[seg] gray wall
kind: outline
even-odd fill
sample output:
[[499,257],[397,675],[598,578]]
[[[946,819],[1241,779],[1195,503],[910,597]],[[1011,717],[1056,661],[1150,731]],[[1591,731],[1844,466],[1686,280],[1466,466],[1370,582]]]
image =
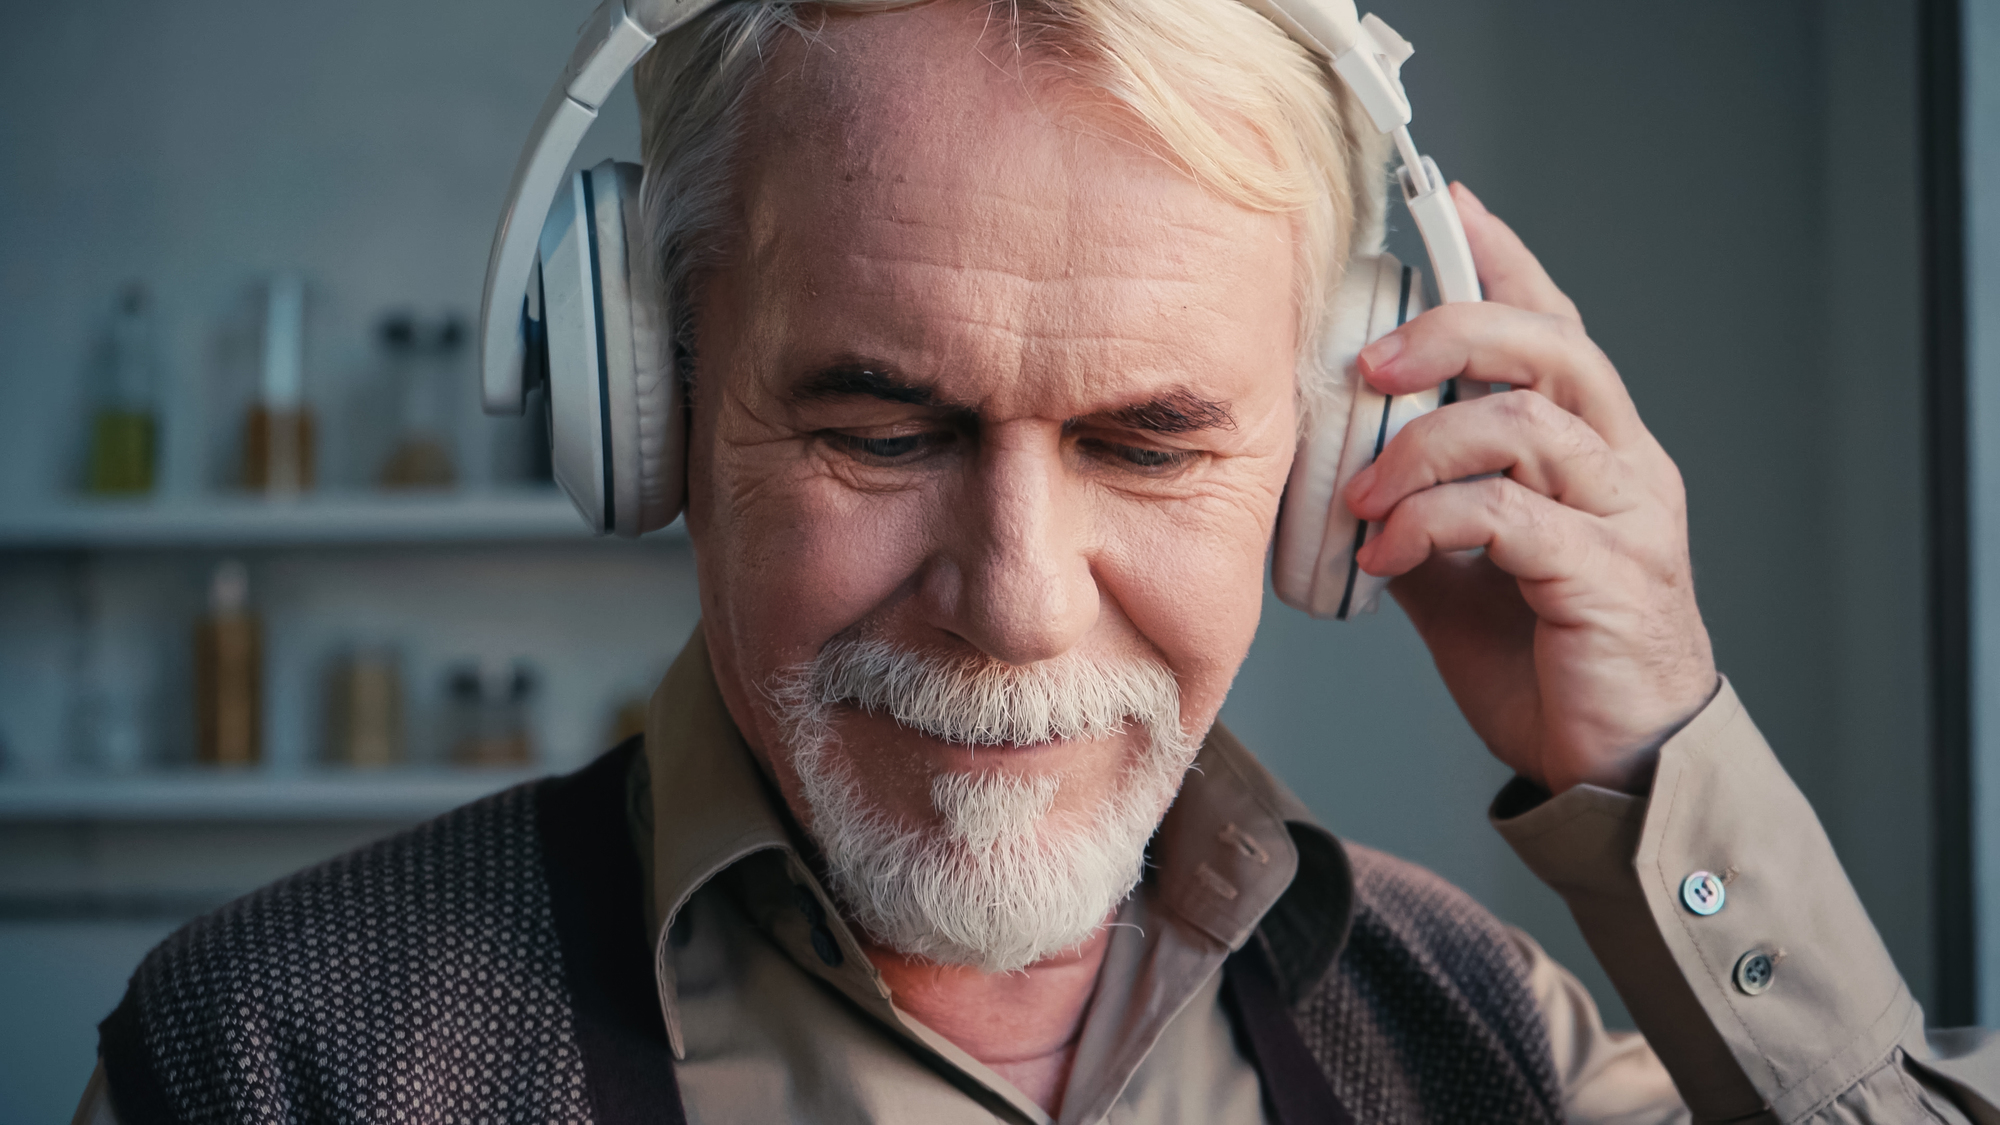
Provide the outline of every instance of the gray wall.
[[[1915,247],[1913,21],[1906,5],[1864,0],[1662,6],[1386,1],[1380,12],[1420,47],[1407,69],[1424,146],[1522,233],[1573,296],[1687,478],[1699,588],[1722,664],[1830,827],[1863,895],[1919,996],[1929,990]],[[589,2],[356,0],[333,9],[242,0],[197,0],[169,6],[114,0],[100,6],[41,5],[13,14],[0,53],[0,333],[10,357],[0,381],[0,472],[10,500],[66,487],[74,416],[85,340],[118,281],[141,275],[160,293],[175,377],[190,398],[202,392],[214,333],[256,273],[283,265],[308,269],[320,298],[312,337],[318,371],[363,363],[367,319],[387,303],[471,307],[500,195],[519,141]],[[1224,717],[1340,832],[1432,866],[1538,936],[1618,1010],[1563,912],[1482,822],[1485,803],[1504,777],[1453,711],[1415,637],[1394,609],[1350,627],[1314,623],[1274,604]],[[0,1049],[0,1121],[57,1118],[87,1075],[95,1022],[151,931],[146,925],[0,924],[0,1022],[39,1028],[33,1054]],[[173,486],[192,489],[206,478],[196,411],[174,420]],[[592,146],[631,152],[630,108]]]

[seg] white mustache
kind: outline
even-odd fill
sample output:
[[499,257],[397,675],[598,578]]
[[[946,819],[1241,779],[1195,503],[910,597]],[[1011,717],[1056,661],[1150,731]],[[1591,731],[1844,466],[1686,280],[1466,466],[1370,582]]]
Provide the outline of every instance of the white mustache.
[[982,658],[940,659],[864,638],[830,642],[812,663],[778,689],[787,704],[819,708],[842,703],[892,718],[899,724],[949,743],[970,746],[1031,745],[1067,739],[1094,739],[1122,733],[1133,720],[1157,730],[1177,730],[1179,723],[1178,686],[1170,670],[1156,661],[1141,659],[1106,661],[1070,654],[1022,667]]

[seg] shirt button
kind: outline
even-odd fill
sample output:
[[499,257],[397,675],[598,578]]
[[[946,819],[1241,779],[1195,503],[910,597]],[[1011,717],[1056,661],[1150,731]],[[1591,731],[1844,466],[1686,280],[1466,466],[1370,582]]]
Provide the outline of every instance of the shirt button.
[[816,953],[829,968],[839,968],[844,960],[844,954],[829,929],[822,925],[815,925],[810,932],[811,942]]
[[1753,950],[1741,956],[1735,967],[1734,978],[1736,986],[1745,994],[1755,996],[1767,991],[1772,985],[1775,973],[1775,962],[1771,956],[1761,951]]
[[802,885],[793,884],[793,896],[795,905],[807,919],[809,925],[817,927],[824,925],[825,913],[818,899],[811,890]]
[[1723,908],[1727,896],[1722,879],[1712,873],[1704,870],[1695,872],[1687,876],[1681,887],[1681,897],[1684,904],[1693,913],[1703,916],[1713,915]]

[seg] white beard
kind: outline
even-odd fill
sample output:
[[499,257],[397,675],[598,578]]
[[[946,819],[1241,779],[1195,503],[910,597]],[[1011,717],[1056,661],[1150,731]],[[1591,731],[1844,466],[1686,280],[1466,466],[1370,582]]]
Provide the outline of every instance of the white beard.
[[[873,940],[906,955],[995,973],[1014,971],[1082,944],[1132,891],[1141,877],[1145,847],[1200,746],[1180,729],[1178,689],[1170,670],[1151,660],[1102,665],[1072,655],[1022,667],[981,659],[939,659],[868,640],[837,640],[813,661],[780,675],[770,692],[810,814],[809,828],[825,854],[834,894]],[[836,703],[888,715],[901,725],[951,744],[968,746],[1029,745],[1062,739],[1110,737],[1136,722],[1150,734],[1147,752],[1124,769],[1118,788],[1088,813],[1053,812],[1062,776],[950,772],[933,780],[931,798],[943,828],[909,829],[870,805],[838,748],[830,718]]]

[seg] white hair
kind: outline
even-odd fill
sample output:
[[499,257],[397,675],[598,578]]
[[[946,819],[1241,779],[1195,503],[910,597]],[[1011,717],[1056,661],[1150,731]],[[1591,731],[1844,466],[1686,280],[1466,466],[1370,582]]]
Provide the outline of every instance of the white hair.
[[[1350,257],[1380,248],[1387,145],[1346,89],[1278,27],[1237,0],[987,0],[995,24],[1012,30],[1017,51],[1074,89],[1094,91],[1126,114],[1157,155],[1221,197],[1250,209],[1292,216],[1297,267],[1297,381],[1301,427],[1340,395],[1340,372],[1325,369],[1320,338],[1329,326],[1328,305]],[[729,248],[737,152],[748,100],[781,33],[793,32],[811,41],[826,13],[883,11],[925,0],[729,0],[661,40],[638,66],[634,81],[643,120],[644,213],[663,288],[676,310],[677,344],[688,352],[693,289]]]
[[[1139,883],[1148,842],[1199,747],[1180,727],[1178,688],[1170,670],[1153,660],[1095,661],[1073,654],[1021,667],[981,657],[950,659],[914,653],[868,639],[840,639],[828,645],[814,661],[781,674],[769,689],[792,765],[802,782],[812,834],[825,855],[832,891],[852,918],[876,941],[910,956],[997,973],[1017,970],[1083,943]],[[1055,810],[1065,779],[1058,774],[948,771],[932,780],[930,798],[941,828],[906,825],[872,804],[855,779],[830,719],[838,705],[887,715],[904,727],[951,744],[975,747],[1110,737],[1137,723],[1149,734],[1145,752],[1123,767],[1117,787],[1083,812]]]

